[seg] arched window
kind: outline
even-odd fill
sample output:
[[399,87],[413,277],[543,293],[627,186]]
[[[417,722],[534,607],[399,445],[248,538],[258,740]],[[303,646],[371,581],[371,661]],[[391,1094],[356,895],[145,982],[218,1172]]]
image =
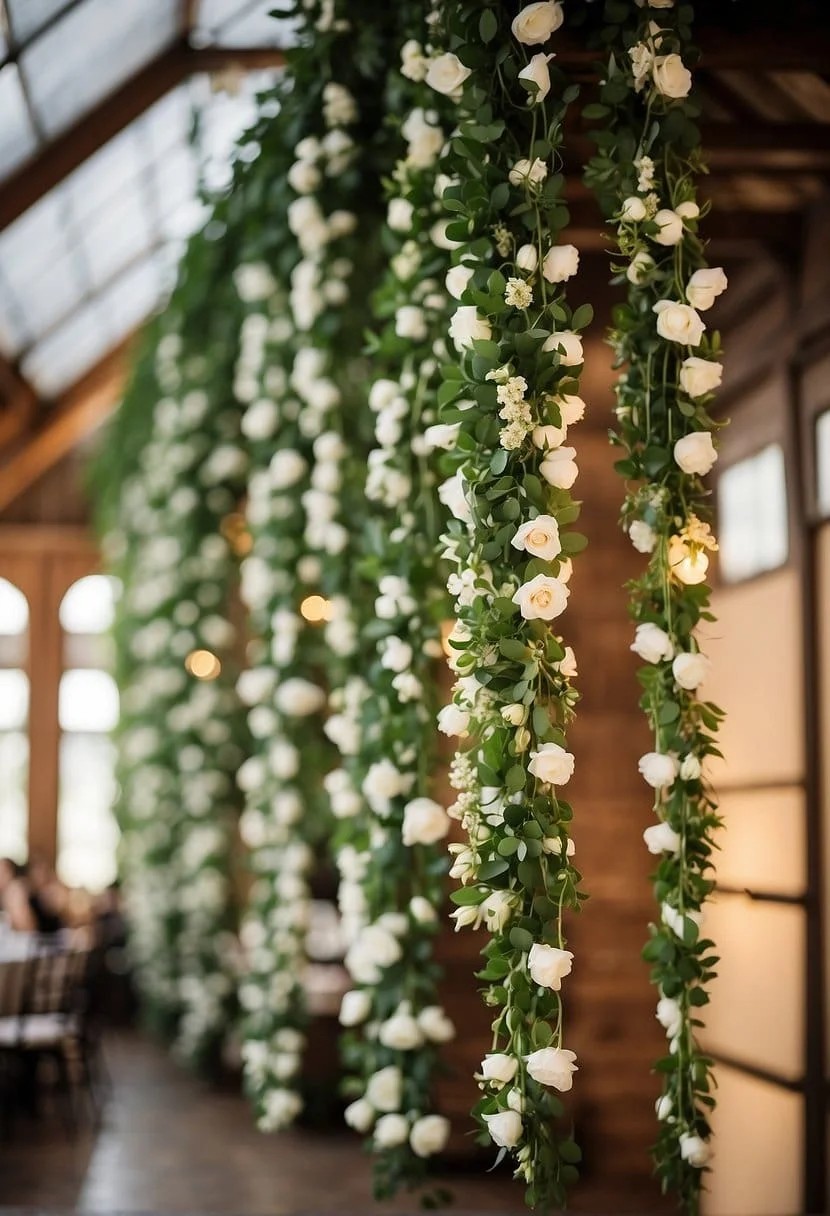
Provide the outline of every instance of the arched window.
[[110,660],[108,630],[113,618],[115,600],[120,589],[117,581],[102,575],[88,575],[70,586],[61,602],[59,615],[64,634],[64,669],[59,686],[59,722],[61,730],[59,780],[57,871],[67,885],[99,891],[116,878],[116,855],[119,836],[112,809],[115,795],[114,748],[108,733],[117,725],[119,714],[118,688],[107,670]]
[[0,775],[0,855],[21,862],[27,858],[28,798],[28,729],[29,679],[27,674],[29,611],[25,595],[13,584],[0,577]]

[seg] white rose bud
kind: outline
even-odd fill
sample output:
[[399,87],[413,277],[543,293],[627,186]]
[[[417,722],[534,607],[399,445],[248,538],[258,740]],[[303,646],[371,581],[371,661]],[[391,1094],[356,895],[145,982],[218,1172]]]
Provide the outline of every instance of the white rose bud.
[[455,1036],[455,1027],[441,1006],[426,1006],[418,1015],[418,1024],[425,1037],[432,1042],[450,1042]]
[[474,340],[489,340],[492,336],[492,329],[488,320],[480,316],[475,306],[460,306],[454,313],[450,321],[449,334],[457,350],[470,349]]
[[657,541],[657,533],[649,524],[641,520],[634,520],[629,526],[628,533],[634,548],[639,552],[649,554],[655,549]]
[[511,184],[517,187],[527,184],[538,185],[545,180],[548,174],[547,164],[539,158],[535,158],[532,162],[528,159],[523,158],[514,163],[508,174],[508,179]]
[[431,844],[443,838],[449,830],[450,821],[444,808],[436,802],[428,798],[423,797],[412,800],[405,806],[402,829],[402,839],[405,846],[412,846],[418,844]]
[[288,183],[296,193],[305,195],[311,193],[319,187],[321,180],[320,170],[314,165],[306,161],[298,161],[293,164],[288,171],[287,176]]
[[675,208],[676,214],[685,220],[697,219],[700,214],[699,206],[693,200],[688,200],[681,203]]
[[522,1138],[523,1128],[521,1115],[512,1109],[482,1116],[486,1125],[491,1138],[497,1146],[510,1149],[516,1146]]
[[422,1158],[426,1158],[441,1152],[445,1147],[450,1135],[450,1121],[444,1117],[434,1114],[421,1117],[415,1121],[410,1132],[409,1139],[410,1146],[415,1155]]
[[474,272],[473,268],[463,265],[457,265],[450,268],[447,272],[445,279],[446,288],[449,293],[454,299],[459,300],[461,296],[468,286]]
[[569,595],[569,589],[561,581],[546,575],[540,574],[519,587],[512,598],[512,602],[518,604],[522,617],[527,620],[535,619],[552,620],[565,611]]
[[526,1057],[527,1070],[531,1077],[542,1084],[556,1089],[560,1092],[569,1092],[573,1087],[573,1074],[577,1069],[575,1052],[559,1048],[548,1047],[535,1051]]
[[354,1130],[365,1134],[371,1127],[375,1118],[375,1111],[370,1102],[363,1098],[355,1101],[346,1107],[344,1114],[345,1123]]
[[532,3],[524,7],[514,19],[511,25],[512,34],[523,45],[538,45],[547,42],[553,32],[560,28],[564,19],[562,4],[556,0],[541,0],[541,2]]
[[694,399],[705,395],[715,390],[722,382],[723,369],[721,363],[690,355],[681,365],[679,380],[681,389]]
[[630,283],[638,286],[642,284],[655,267],[655,263],[652,257],[644,250],[640,250],[635,254],[626,270],[626,277]]
[[696,780],[700,778],[702,771],[702,766],[699,758],[690,752],[683,759],[680,765],[680,776],[682,780]]
[[537,984],[555,991],[561,991],[561,980],[572,972],[573,953],[543,944],[535,943],[531,948],[528,955],[528,970],[533,981]]
[[565,426],[558,427],[551,424],[545,424],[534,428],[532,435],[532,440],[535,446],[542,450],[554,450],[560,447],[566,438],[567,430]]
[[469,733],[470,714],[455,703],[450,703],[439,711],[437,716],[438,728],[440,732],[448,736],[467,737]]
[[672,663],[672,670],[675,681],[680,687],[688,691],[692,691],[698,688],[706,678],[711,668],[711,662],[707,656],[699,652],[679,653]]
[[460,98],[462,87],[471,74],[471,69],[465,67],[454,53],[447,52],[431,60],[425,78],[428,85],[436,91],[455,100]]
[[437,919],[437,914],[435,909],[425,897],[421,896],[413,896],[409,903],[409,911],[416,923],[423,924],[434,923]]
[[563,489],[571,489],[578,475],[578,467],[575,460],[576,449],[572,447],[562,447],[547,452],[539,470],[545,481],[552,486]]
[[344,994],[341,1003],[339,1017],[340,1024],[346,1027],[358,1025],[367,1019],[371,1011],[371,1002],[368,992],[352,989]]
[[411,230],[414,210],[412,203],[402,198],[392,198],[389,203],[387,213],[387,223],[390,228],[399,232],[407,232]]
[[672,756],[656,752],[650,752],[641,757],[638,764],[639,771],[645,780],[651,787],[659,790],[670,787],[678,775],[678,761]]
[[678,244],[683,238],[684,233],[683,218],[678,212],[668,209],[661,209],[655,214],[654,219],[660,230],[652,239],[657,243],[664,246],[672,246]]
[[549,283],[556,283],[568,280],[577,273],[579,265],[579,252],[575,246],[571,244],[551,247],[545,256],[542,265],[542,274]]
[[624,200],[621,209],[621,218],[626,221],[633,222],[641,222],[646,218],[647,212],[645,204],[642,199],[636,196],[630,196]]
[[718,455],[714,447],[711,433],[707,431],[698,431],[689,434],[676,441],[673,449],[675,462],[683,472],[692,475],[706,475],[716,462]]
[[681,841],[679,835],[666,823],[662,822],[644,829],[643,838],[650,854],[657,855],[666,852],[676,856],[679,850]]
[[455,447],[460,429],[460,423],[444,424],[438,423],[427,427],[424,433],[424,440],[428,450],[432,451],[439,448],[448,451]]
[[665,660],[671,659],[674,654],[674,646],[668,634],[654,623],[645,623],[637,626],[634,641],[629,648],[646,662],[653,664]]
[[674,99],[679,99],[687,97],[692,87],[692,79],[691,74],[678,54],[673,53],[663,56],[657,56],[654,61],[652,75],[656,89],[662,95]]
[[689,304],[699,311],[705,311],[711,308],[718,297],[727,289],[728,283],[727,276],[721,267],[699,269],[692,274],[687,284],[686,291],[686,298]]
[[550,561],[557,557],[561,551],[561,543],[557,521],[553,517],[546,515],[539,515],[535,519],[527,521],[520,526],[511,541],[511,545],[516,549],[525,551],[543,560]]
[[664,997],[657,1002],[656,1018],[666,1031],[668,1038],[674,1038],[681,1031],[683,1022],[681,1008],[676,999]]
[[656,302],[653,306],[653,310],[657,315],[657,333],[666,340],[689,346],[696,346],[700,344],[706,325],[694,309],[688,305],[664,299]]
[[423,340],[427,337],[428,331],[424,312],[419,306],[405,305],[397,309],[395,316],[395,330],[398,337],[418,342]]
[[536,269],[538,265],[538,252],[535,246],[531,244],[524,244],[516,251],[515,262],[518,269],[526,273],[533,273]]
[[481,1076],[496,1087],[500,1088],[514,1079],[518,1068],[518,1062],[517,1058],[504,1053],[493,1053],[485,1057],[481,1065]]
[[403,1051],[411,1050],[422,1045],[424,1036],[422,1031],[416,1019],[410,1013],[399,1011],[380,1025],[378,1037],[382,1045],[391,1049]]
[[369,1078],[365,1097],[377,1111],[394,1111],[399,1108],[402,1098],[402,1075],[400,1069],[394,1066],[388,1066],[375,1073]]
[[527,770],[545,784],[560,786],[567,784],[573,774],[575,759],[573,755],[556,743],[548,742],[541,745],[537,751],[531,752],[531,759]]
[[518,74],[518,79],[535,86],[535,90],[530,90],[529,104],[533,105],[542,102],[550,91],[551,83],[548,62],[553,58],[553,54],[538,53],[533,55],[530,61]]
[[377,1148],[383,1149],[394,1148],[407,1142],[409,1135],[409,1123],[405,1116],[395,1113],[391,1113],[382,1116],[377,1123],[374,1130],[374,1142]]
[[523,725],[526,720],[528,712],[528,708],[520,703],[514,703],[504,706],[501,710],[501,715],[505,722],[516,727]]
[[664,1121],[672,1114],[673,1106],[671,1099],[668,1095],[664,1094],[659,1098],[655,1104],[655,1112],[656,1116],[659,1121]]
[[686,1133],[681,1133],[679,1140],[681,1158],[696,1168],[703,1168],[711,1157],[711,1149],[709,1143],[697,1135]]

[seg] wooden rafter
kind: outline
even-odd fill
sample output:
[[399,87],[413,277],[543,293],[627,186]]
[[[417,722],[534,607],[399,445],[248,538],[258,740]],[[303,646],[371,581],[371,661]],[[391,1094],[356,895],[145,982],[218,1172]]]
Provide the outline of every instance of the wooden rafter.
[[180,0],[180,17],[179,24],[181,37],[189,39],[190,35],[196,24],[198,14],[199,0]]
[[0,467],[0,512],[6,508],[45,473],[95,430],[106,418],[122,393],[129,365],[129,338],[109,354],[62,396],[50,411],[42,426],[31,435],[27,442]]
[[0,188],[0,231],[6,227],[157,101],[191,74],[203,71],[209,72],[233,65],[248,69],[281,65],[284,61],[282,52],[275,49],[190,48],[183,40],[158,56],[63,134],[50,143],[37,158],[25,164],[7,179]]

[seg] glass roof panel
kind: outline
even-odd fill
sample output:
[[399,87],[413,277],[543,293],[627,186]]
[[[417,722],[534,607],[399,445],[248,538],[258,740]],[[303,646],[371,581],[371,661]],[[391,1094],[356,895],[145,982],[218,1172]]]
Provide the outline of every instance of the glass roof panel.
[[112,285],[99,294],[98,301],[108,317],[114,333],[114,345],[147,318],[159,302],[163,287],[161,263],[156,255],[151,254],[136,265],[131,267]]
[[144,167],[144,156],[141,142],[136,133],[135,126],[131,125],[115,137],[71,174],[66,181],[65,187],[70,201],[73,217],[79,227],[98,211],[109,204],[128,184],[138,177]]
[[293,23],[288,19],[271,17],[269,11],[274,8],[272,0],[260,0],[253,7],[249,5],[220,30],[216,40],[218,45],[230,47],[265,46],[284,46],[290,42]]
[[186,82],[172,90],[147,110],[134,126],[149,147],[153,156],[158,158],[172,147],[187,142],[192,119],[192,109],[188,86]]
[[36,150],[38,145],[24,100],[17,67],[13,64],[8,64],[0,70],[0,177],[7,176]]
[[13,223],[0,233],[0,274],[17,296],[19,289],[25,288],[28,281],[50,265],[65,252],[66,244],[64,229],[65,207],[64,197],[60,188],[51,192],[25,212]]
[[151,60],[177,37],[179,6],[168,0],[122,0],[116,5],[110,0],[84,0],[35,41],[21,56],[21,64],[32,101],[44,129],[52,136],[64,130]]
[[153,234],[141,194],[136,188],[128,188],[112,204],[86,223],[80,231],[81,241],[93,288],[105,285],[117,271],[146,251],[153,242]]
[[194,41],[198,46],[213,42],[221,27],[250,8],[252,0],[201,0],[198,5],[197,22],[192,35]]
[[85,285],[80,276],[77,254],[67,247],[65,253],[47,268],[30,278],[25,285],[17,287],[16,297],[27,322],[28,340],[35,341],[53,327],[60,324],[74,309],[85,294]]
[[97,300],[78,307],[68,321],[32,349],[22,360],[22,371],[41,395],[48,397],[56,395],[77,380],[116,344],[112,330]]
[[32,37],[55,16],[67,8],[71,0],[6,0],[6,7],[9,13],[10,22],[15,41],[19,45]]

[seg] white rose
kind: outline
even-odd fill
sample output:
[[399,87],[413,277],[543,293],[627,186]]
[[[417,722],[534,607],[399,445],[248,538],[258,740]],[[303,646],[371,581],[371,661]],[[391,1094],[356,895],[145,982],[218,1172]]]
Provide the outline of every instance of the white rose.
[[325,704],[326,696],[323,690],[316,685],[302,678],[296,677],[283,681],[277,688],[274,698],[274,703],[277,710],[283,714],[302,717],[318,712]]
[[683,219],[677,212],[669,209],[661,209],[654,215],[654,221],[658,226],[660,231],[652,237],[655,242],[664,246],[672,246],[678,244],[683,238],[684,232]]
[[438,248],[449,251],[457,249],[461,247],[462,242],[455,241],[449,238],[447,234],[447,230],[451,221],[447,220],[439,220],[434,223],[430,229],[430,239]]
[[409,1142],[413,1152],[418,1157],[425,1158],[439,1153],[444,1149],[449,1138],[451,1127],[449,1120],[441,1116],[433,1114],[421,1117],[415,1121],[410,1132]]
[[655,268],[655,263],[652,257],[644,250],[640,250],[635,254],[626,270],[626,277],[629,282],[637,286],[641,285],[647,277]]
[[321,180],[321,173],[315,165],[306,161],[298,161],[293,164],[288,171],[287,176],[288,183],[297,194],[306,195],[311,193],[319,187]]
[[676,999],[664,997],[658,1001],[655,1017],[664,1028],[669,1038],[675,1038],[682,1028],[683,1021],[681,1007]]
[[702,766],[699,758],[690,752],[683,759],[680,765],[680,776],[682,780],[696,780],[700,778],[702,771]]
[[568,280],[577,273],[579,265],[579,251],[573,244],[567,244],[559,246],[554,246],[549,249],[543,260],[542,267],[542,274],[549,283],[556,283]]
[[705,475],[710,471],[717,459],[718,455],[713,443],[711,432],[705,431],[697,431],[684,436],[675,443],[673,451],[675,461],[682,471],[688,474]]
[[548,174],[547,164],[538,157],[531,161],[527,158],[523,158],[514,163],[508,174],[508,179],[511,184],[517,187],[528,184],[538,185],[545,180]]
[[402,1096],[402,1074],[399,1068],[392,1066],[388,1066],[373,1074],[368,1081],[365,1096],[375,1110],[388,1112],[397,1110],[401,1104]]
[[560,351],[560,365],[565,366],[576,366],[584,362],[583,344],[580,335],[571,331],[562,331],[551,335],[543,345],[542,350],[547,352],[554,351]]
[[365,1021],[371,1012],[371,1001],[367,992],[358,990],[350,990],[343,995],[340,1008],[339,1017],[340,1024],[345,1027],[355,1026]]
[[528,953],[528,969],[531,977],[535,983],[555,991],[561,991],[561,980],[571,973],[573,956],[571,952],[535,942]]
[[655,1113],[658,1120],[664,1121],[672,1114],[673,1106],[671,1099],[668,1095],[664,1094],[655,1102]]
[[489,321],[479,315],[475,306],[460,306],[454,313],[450,321],[449,334],[457,350],[469,349],[475,340],[489,340],[492,336],[492,330]]
[[651,787],[659,790],[670,787],[673,783],[678,773],[678,762],[673,756],[656,752],[650,752],[641,757],[638,764],[638,769],[645,780]]
[[633,222],[640,222],[646,218],[647,211],[645,204],[642,199],[636,196],[630,196],[624,200],[620,212],[622,220]]
[[694,309],[688,305],[664,299],[656,302],[653,306],[653,310],[657,315],[657,332],[663,339],[688,346],[696,346],[700,344],[706,325]]
[[474,272],[473,268],[459,264],[450,268],[445,277],[445,285],[448,292],[454,299],[459,300],[461,296],[468,286]]
[[408,143],[407,155],[406,159],[408,164],[415,168],[426,168],[434,163],[444,143],[444,133],[440,128],[427,120],[422,108],[415,108],[402,126],[402,133]]
[[512,602],[518,604],[522,617],[528,620],[534,619],[551,620],[559,616],[566,608],[570,591],[564,583],[547,575],[539,574],[528,582],[521,585],[512,597]]
[[402,953],[400,945],[392,933],[377,925],[365,926],[349,948],[345,958],[346,968],[356,982],[364,984],[376,984],[380,978],[383,968],[393,965],[401,958]]
[[516,1146],[522,1138],[523,1128],[521,1115],[512,1109],[482,1116],[491,1138],[497,1146],[510,1149]]
[[515,893],[503,890],[497,890],[490,893],[479,906],[479,910],[483,918],[488,931],[495,934],[500,933],[516,911],[518,898]]
[[454,53],[447,52],[431,60],[426,73],[426,83],[437,92],[455,99],[460,98],[462,86],[471,74],[471,69],[465,67]]
[[428,1006],[420,1011],[417,1018],[419,1026],[424,1035],[429,1041],[439,1043],[448,1042],[455,1038],[455,1028],[443,1008],[439,1006]]
[[406,232],[411,230],[414,209],[412,203],[402,198],[392,198],[389,203],[387,213],[387,225],[395,231]]
[[720,363],[695,356],[689,356],[681,365],[679,378],[680,386],[690,397],[697,398],[715,390],[722,383],[723,368]]
[[402,64],[401,69],[402,75],[417,83],[424,80],[429,62],[424,55],[422,46],[416,39],[409,39],[401,49],[401,58]]
[[518,1059],[505,1053],[494,1053],[486,1056],[481,1065],[481,1076],[490,1083],[499,1088],[512,1081],[516,1074],[518,1067]]
[[375,1111],[370,1102],[363,1098],[355,1101],[348,1105],[344,1112],[344,1122],[352,1129],[361,1133],[366,1133],[371,1127],[375,1118]]
[[557,557],[561,551],[561,543],[557,521],[553,517],[546,515],[539,515],[535,519],[527,521],[520,526],[511,541],[511,545],[517,549],[525,551],[544,560],[550,561]]
[[448,736],[467,737],[469,733],[470,714],[454,702],[442,708],[437,716],[438,728],[440,732]]
[[535,86],[535,89],[529,90],[529,104],[538,104],[548,95],[551,85],[550,75],[548,65],[549,60],[553,58],[553,54],[536,53],[531,58],[530,62],[518,73],[518,79]]
[[531,758],[528,768],[529,772],[545,784],[561,786],[567,784],[573,774],[575,761],[574,756],[558,744],[552,742],[542,743],[538,750],[530,753]]
[[429,901],[423,896],[413,896],[409,903],[409,911],[415,921],[420,924],[425,924],[434,923],[437,919],[437,914],[435,909]]
[[691,74],[678,54],[672,53],[664,56],[656,56],[654,61],[652,74],[655,87],[660,94],[674,99],[679,99],[687,97],[692,87],[692,79]]
[[668,903],[663,903],[661,907],[661,916],[664,923],[678,938],[683,938],[686,927],[686,922],[689,921],[699,928],[702,922],[702,914],[698,911],[689,911],[684,914]]
[[666,823],[662,822],[648,827],[643,833],[643,838],[650,854],[657,855],[666,852],[676,856],[680,847],[681,839],[677,832]]
[[412,646],[394,635],[383,640],[382,645],[383,650],[381,658],[381,664],[385,669],[397,672],[404,671],[411,666],[413,655]]
[[394,1050],[411,1050],[423,1044],[423,1033],[417,1021],[410,1013],[399,1011],[381,1025],[378,1036],[380,1042],[384,1046]]
[[382,1116],[378,1121],[374,1130],[374,1143],[377,1148],[384,1149],[398,1147],[407,1141],[409,1134],[409,1124],[407,1119],[403,1114],[391,1113]]
[[552,486],[563,489],[571,489],[578,475],[578,467],[575,461],[576,449],[572,447],[562,447],[547,452],[539,470],[543,478]]
[[334,239],[349,235],[354,232],[357,226],[357,219],[355,214],[343,209],[334,211],[328,218],[327,227],[329,235]]
[[461,522],[472,523],[472,512],[465,491],[465,483],[459,469],[453,476],[445,480],[438,488],[438,498],[449,510],[452,515]]
[[673,644],[668,634],[654,623],[645,623],[637,626],[634,641],[629,648],[646,662],[654,664],[663,660],[670,660],[675,653]]
[[641,520],[634,520],[629,526],[628,533],[634,547],[640,553],[651,553],[655,549],[657,541],[657,533],[649,524]]
[[423,341],[428,335],[424,312],[419,306],[405,305],[397,309],[395,316],[395,331],[398,337],[411,340],[416,342]]
[[672,665],[672,670],[675,681],[680,687],[688,691],[692,691],[698,688],[706,678],[711,668],[711,661],[707,656],[699,652],[689,652],[676,655]]
[[687,284],[686,291],[686,298],[689,304],[699,311],[706,311],[712,307],[716,299],[727,289],[728,283],[727,276],[721,267],[699,269],[692,274]]
[[369,405],[373,412],[381,412],[394,402],[400,395],[400,387],[397,382],[389,379],[380,379],[372,383],[369,393]]
[[298,452],[292,449],[286,449],[275,453],[270,462],[269,469],[269,476],[272,488],[279,490],[287,488],[295,484],[302,478],[307,469],[306,461]]
[[427,427],[424,433],[424,440],[428,450],[441,449],[447,451],[451,450],[455,447],[460,429],[461,423],[444,424],[438,423]]
[[279,412],[275,403],[266,399],[261,399],[251,404],[246,410],[242,418],[241,427],[242,433],[248,438],[254,440],[267,439],[273,435],[279,420]]
[[554,1088],[561,1092],[567,1092],[572,1089],[574,1072],[578,1070],[575,1053],[561,1048],[548,1047],[536,1051],[525,1057],[529,1075],[540,1083]]
[[564,16],[562,5],[558,0],[541,0],[541,2],[532,3],[524,7],[513,20],[511,27],[514,37],[523,45],[536,45],[545,43],[556,30],[563,24]]
[[431,844],[443,838],[449,830],[450,821],[444,808],[436,802],[426,797],[419,797],[405,805],[402,829],[402,838],[404,845],[409,846],[417,844]]
[[701,1168],[706,1165],[711,1156],[711,1148],[708,1142],[696,1135],[688,1133],[681,1133],[679,1138],[680,1152],[682,1160],[686,1161],[695,1168]]
[[523,244],[517,251],[515,257],[515,262],[518,269],[526,273],[532,273],[536,270],[538,263],[538,252],[535,246],[531,244]]

